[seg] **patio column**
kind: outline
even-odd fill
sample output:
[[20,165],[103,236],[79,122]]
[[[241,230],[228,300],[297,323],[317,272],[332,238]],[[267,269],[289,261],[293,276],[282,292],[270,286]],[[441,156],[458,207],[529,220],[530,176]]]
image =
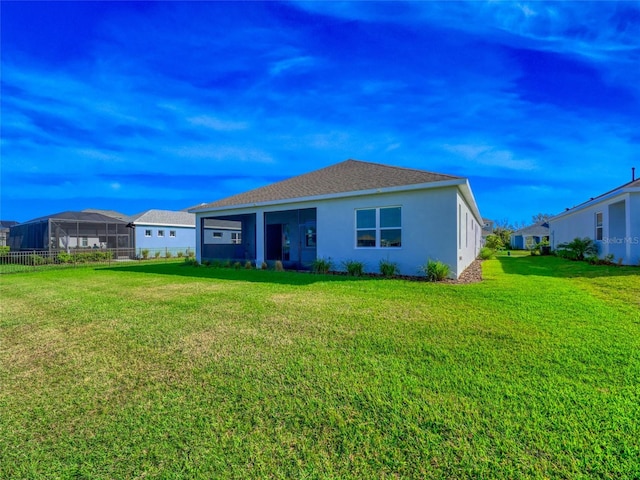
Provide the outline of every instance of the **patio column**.
[[263,211],[257,211],[256,214],[256,268],[260,268],[261,264],[265,261],[265,232],[264,217],[265,215]]

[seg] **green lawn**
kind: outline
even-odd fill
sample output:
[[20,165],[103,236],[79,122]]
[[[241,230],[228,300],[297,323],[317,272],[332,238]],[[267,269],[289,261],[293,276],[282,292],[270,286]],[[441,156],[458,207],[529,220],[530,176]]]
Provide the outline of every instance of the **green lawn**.
[[484,283],[459,285],[290,273],[185,267],[175,263],[44,271],[0,277],[0,478],[174,479],[185,478],[495,478],[640,479],[640,269],[585,265],[550,257],[501,257],[483,263]]

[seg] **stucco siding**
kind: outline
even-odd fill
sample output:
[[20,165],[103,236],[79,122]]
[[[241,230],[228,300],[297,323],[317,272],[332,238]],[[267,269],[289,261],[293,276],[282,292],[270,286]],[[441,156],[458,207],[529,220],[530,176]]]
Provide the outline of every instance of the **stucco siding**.
[[[195,231],[195,227],[185,227],[165,226],[136,224],[135,233],[135,245],[137,249],[144,249],[155,250],[169,248],[186,248],[195,249],[196,244]],[[164,236],[159,236],[159,231],[163,232]],[[173,238],[170,232],[176,232]],[[145,235],[150,230],[150,236]]]
[[[550,242],[553,249],[557,248],[560,244],[571,241],[577,237],[582,238],[587,237],[595,240],[599,248],[599,256],[603,257],[610,254],[614,256],[614,261],[629,265],[637,265],[640,261],[640,194],[634,193],[624,193],[607,198],[572,212],[568,212],[555,217],[550,220]],[[596,214],[602,213],[601,239],[597,238]]]

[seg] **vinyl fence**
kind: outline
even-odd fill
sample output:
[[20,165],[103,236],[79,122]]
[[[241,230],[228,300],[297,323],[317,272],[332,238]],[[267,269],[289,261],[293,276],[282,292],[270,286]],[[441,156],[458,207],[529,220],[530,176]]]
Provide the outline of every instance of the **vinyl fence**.
[[118,264],[124,262],[155,261],[165,261],[178,258],[192,258],[196,255],[193,249],[173,247],[175,248],[141,249],[73,249],[66,251],[53,252],[44,250],[0,252],[0,274],[15,273],[55,268],[75,268],[85,266],[105,265]]

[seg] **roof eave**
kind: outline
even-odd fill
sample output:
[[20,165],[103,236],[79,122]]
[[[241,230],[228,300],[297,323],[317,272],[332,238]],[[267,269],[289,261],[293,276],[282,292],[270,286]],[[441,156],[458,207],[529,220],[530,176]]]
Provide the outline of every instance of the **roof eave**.
[[589,208],[597,204],[623,194],[628,193],[640,193],[640,187],[630,187],[626,188],[621,188],[591,199],[576,206],[569,208],[562,212],[551,217],[548,221],[553,221],[560,218],[577,212],[584,209]]

